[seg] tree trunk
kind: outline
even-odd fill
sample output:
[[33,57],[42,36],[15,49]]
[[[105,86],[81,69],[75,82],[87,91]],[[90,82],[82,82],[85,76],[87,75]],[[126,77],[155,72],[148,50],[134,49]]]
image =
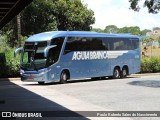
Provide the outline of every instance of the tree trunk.
[[18,42],[18,46],[21,47],[21,26],[20,17],[21,17],[19,13],[17,16],[17,36]]

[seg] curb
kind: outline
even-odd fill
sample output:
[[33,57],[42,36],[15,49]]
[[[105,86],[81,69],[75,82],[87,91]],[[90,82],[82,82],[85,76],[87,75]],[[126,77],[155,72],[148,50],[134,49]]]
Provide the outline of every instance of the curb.
[[140,74],[132,74],[129,76],[151,76],[160,75],[160,73],[144,73]]
[[0,78],[0,81],[10,81],[21,80],[20,78]]

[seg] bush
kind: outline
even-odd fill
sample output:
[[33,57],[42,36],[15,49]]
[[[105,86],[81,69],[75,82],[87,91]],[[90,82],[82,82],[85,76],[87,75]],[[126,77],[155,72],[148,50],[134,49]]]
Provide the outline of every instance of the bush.
[[17,77],[19,74],[20,60],[20,55],[17,55],[16,59],[15,57],[14,59],[14,55],[13,51],[15,50],[12,49],[6,52],[6,64],[7,72],[7,76],[13,77]]
[[16,49],[9,47],[9,46],[6,42],[7,36],[1,36],[0,39],[0,46],[1,44],[0,51],[0,78],[5,77],[15,77],[19,76],[19,71],[20,61],[19,63],[20,59],[20,55],[17,55],[17,58],[14,58],[14,50]]
[[150,58],[142,58],[141,61],[141,73],[146,73],[153,72],[151,73],[160,72],[160,58],[156,57],[152,57]]
[[20,60],[20,55],[17,56],[17,58],[14,58],[14,56],[13,51],[15,50],[11,49],[9,50],[2,54],[2,52],[0,57],[1,61],[3,58],[4,60],[3,59],[4,62],[0,64],[1,71],[0,72],[0,77],[15,77],[19,76],[19,72]]

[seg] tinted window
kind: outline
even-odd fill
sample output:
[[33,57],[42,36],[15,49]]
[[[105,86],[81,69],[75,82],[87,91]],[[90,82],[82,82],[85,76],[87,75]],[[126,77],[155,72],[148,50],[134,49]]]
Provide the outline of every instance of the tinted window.
[[108,43],[108,50],[131,50],[135,49],[139,47],[139,40],[138,39],[134,39],[122,38],[105,38],[105,40],[103,42],[107,45]]
[[48,56],[47,63],[48,66],[52,64],[57,62],[60,54],[61,50],[64,40],[65,37],[57,37],[59,38],[55,38],[51,40],[51,45],[58,45],[55,47],[50,49],[49,52]]
[[132,43],[133,49],[135,49],[139,48],[139,40],[137,39],[132,39]]
[[90,37],[69,37],[66,44],[65,51],[64,53],[66,54],[66,53],[74,51],[85,51],[100,50],[105,50],[106,48],[102,41],[103,39],[104,38],[100,38],[92,37],[94,38]]
[[132,45],[131,40],[124,38],[115,38],[114,41],[114,50],[131,50],[132,49]]
[[130,50],[135,49],[139,47],[139,43],[138,39],[121,38],[114,38],[108,37],[104,38],[100,37],[69,37],[67,41],[65,49],[64,54],[74,51],[86,51],[103,50]]
[[90,50],[105,50],[106,49],[104,43],[103,45],[103,40],[102,42],[103,38],[98,38],[94,37],[96,38],[92,38],[90,42]]
[[113,45],[114,43],[113,38],[108,38],[110,37],[106,38],[103,38],[102,42],[103,40],[103,46],[105,46],[105,50],[112,50],[113,49]]
[[69,37],[67,41],[65,49],[65,53],[71,52],[74,51],[85,51],[89,50],[90,39],[88,37],[88,39],[84,37]]

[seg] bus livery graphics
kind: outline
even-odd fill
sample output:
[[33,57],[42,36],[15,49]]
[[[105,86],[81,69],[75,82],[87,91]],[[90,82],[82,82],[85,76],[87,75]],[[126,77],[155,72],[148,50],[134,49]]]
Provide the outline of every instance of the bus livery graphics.
[[20,50],[22,55],[21,60],[21,65],[20,72],[22,81],[34,81],[40,84],[51,82],[59,82],[64,83],[68,80],[75,79],[87,78],[104,77],[121,78],[125,77],[130,74],[136,73],[140,71],[140,58],[139,37],[134,35],[124,34],[109,34],[93,32],[73,31],[50,31],[52,32],[47,32],[36,34],[28,38],[25,42],[24,46],[15,50],[15,57]]

